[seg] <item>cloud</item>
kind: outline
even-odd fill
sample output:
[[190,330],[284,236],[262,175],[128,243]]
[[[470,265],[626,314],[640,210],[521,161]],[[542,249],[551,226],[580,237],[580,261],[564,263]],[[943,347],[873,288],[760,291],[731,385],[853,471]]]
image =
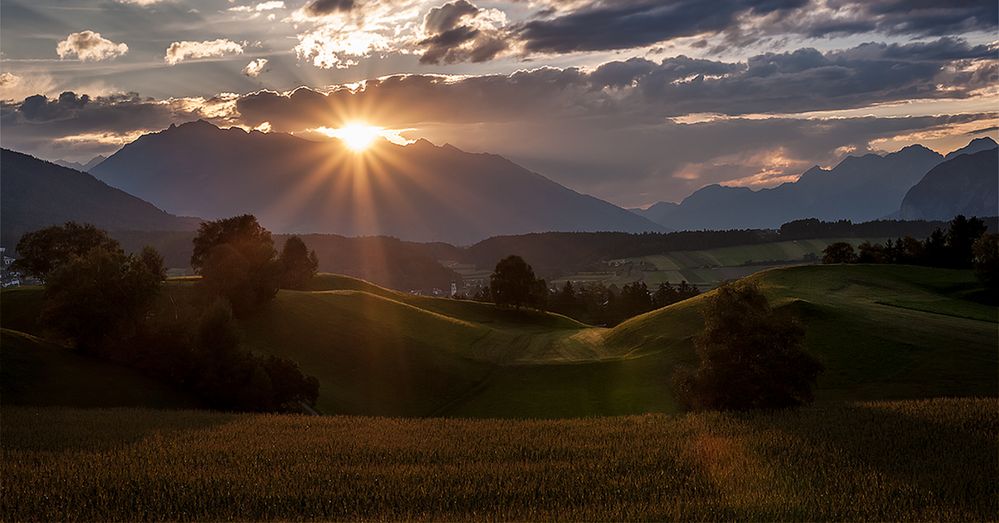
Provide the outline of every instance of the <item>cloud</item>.
[[284,9],[285,5],[284,1],[278,0],[269,0],[253,5],[247,5],[231,7],[227,10],[234,12],[251,12],[258,13],[271,10]]
[[506,18],[503,12],[496,9],[481,9],[466,0],[456,0],[431,9],[425,16],[423,24],[424,38],[418,43],[425,48],[419,62],[426,64],[466,62],[484,62],[492,59],[507,49],[508,45],[501,29],[506,23]]
[[188,59],[194,59],[224,56],[230,54],[242,54],[244,49],[243,44],[237,43],[227,39],[218,39],[209,41],[187,41],[173,42],[166,51],[164,60],[171,65],[174,65]]
[[88,30],[70,34],[57,44],[56,51],[60,59],[75,56],[81,61],[98,61],[115,58],[127,53],[129,49],[125,43],[116,43],[102,37],[100,33]]
[[142,6],[149,6],[168,1],[169,0],[114,0],[119,3],[130,4]]
[[364,82],[359,88],[336,87],[324,92],[303,88],[288,93],[260,92],[239,97],[237,109],[252,127],[268,120],[277,130],[294,130],[329,125],[330,114],[354,118],[369,117],[389,126],[407,127],[429,122],[455,123],[535,120],[541,118],[612,118],[625,124],[640,125],[696,113],[715,113],[731,116],[841,110],[916,99],[965,99],[999,81],[994,51],[986,46],[974,46],[953,38],[910,44],[864,44],[844,50],[821,52],[812,48],[753,56],[743,62],[727,62],[678,56],[656,61],[638,58],[606,63],[589,71],[577,68],[542,68],[505,75],[454,77],[435,75],[396,75]]
[[305,11],[312,16],[322,16],[337,12],[341,12],[350,11],[354,6],[354,0],[314,0],[305,6]]
[[250,62],[244,67],[242,71],[244,75],[251,77],[256,77],[266,70],[265,68],[268,62],[268,60],[264,58],[258,58]]
[[160,100],[145,98],[133,93],[104,96],[93,96],[67,91],[54,98],[38,95],[29,96],[18,102],[0,101],[0,126],[5,130],[0,139],[4,147],[27,152],[51,159],[72,157],[85,158],[113,152],[128,138],[152,130],[161,130],[173,123],[181,123],[201,118],[210,118],[224,126],[233,113],[234,101],[225,96],[209,98],[183,98]]
[[594,1],[550,19],[528,21],[515,31],[528,52],[559,53],[583,51],[625,49],[653,44],[674,38],[721,32],[736,25],[743,15],[765,16],[775,13],[779,14],[805,5],[808,0],[739,0],[724,2],[705,2],[701,0],[622,0],[615,2]]

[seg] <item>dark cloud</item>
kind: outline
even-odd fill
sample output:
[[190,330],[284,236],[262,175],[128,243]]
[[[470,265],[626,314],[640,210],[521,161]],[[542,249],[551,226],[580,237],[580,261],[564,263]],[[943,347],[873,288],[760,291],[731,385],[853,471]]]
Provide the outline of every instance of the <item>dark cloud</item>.
[[940,36],[950,34],[961,34],[968,31],[994,31],[999,23],[999,2],[992,0],[948,0],[944,2],[937,0],[874,0],[862,1],[829,0],[830,7],[854,13],[840,22],[843,27],[837,28],[835,23],[827,22],[827,26],[819,25],[806,32],[811,36],[824,36],[829,33],[856,33],[874,30],[891,34],[907,34],[929,36]]
[[961,40],[943,39],[934,42],[903,45],[867,44],[844,50],[824,53],[808,48],[785,53],[767,53],[734,63],[677,56],[657,62],[639,58],[607,63],[593,70],[544,68],[507,75],[489,75],[452,79],[429,75],[397,75],[367,82],[363,90],[338,89],[326,94],[303,88],[286,95],[268,92],[245,95],[238,100],[237,109],[251,127],[269,121],[275,129],[295,130],[329,124],[331,119],[365,117],[400,127],[432,122],[473,122],[527,120],[542,118],[618,118],[633,125],[691,113],[718,113],[733,115],[847,109],[916,98],[961,98],[999,81],[993,51],[985,46],[970,46]]
[[[110,142],[114,136],[126,136],[139,131],[163,129],[169,125],[198,118],[198,112],[175,104],[140,97],[134,93],[100,97],[92,97],[64,91],[58,98],[49,99],[41,95],[30,96],[20,102],[0,102],[0,126],[5,130],[1,137],[3,146],[49,158],[71,157],[81,155],[107,154],[121,145]],[[104,141],[66,138],[80,135],[104,135]]]
[[595,1],[551,19],[528,21],[514,32],[529,52],[560,53],[583,51],[622,49],[649,45],[674,38],[721,32],[732,27],[740,15],[748,14],[761,16],[788,11],[805,5],[808,0],[738,0],[722,2],[708,2],[701,0],[620,0],[612,2]]
[[431,9],[424,18],[423,29],[428,36],[418,43],[424,50],[419,63],[428,64],[470,62],[484,62],[492,59],[507,49],[506,37],[501,28],[479,18],[484,13],[482,9],[466,0],[456,0]]
[[354,9],[354,0],[314,0],[305,7],[305,11],[312,16],[321,16],[337,12],[345,12]]

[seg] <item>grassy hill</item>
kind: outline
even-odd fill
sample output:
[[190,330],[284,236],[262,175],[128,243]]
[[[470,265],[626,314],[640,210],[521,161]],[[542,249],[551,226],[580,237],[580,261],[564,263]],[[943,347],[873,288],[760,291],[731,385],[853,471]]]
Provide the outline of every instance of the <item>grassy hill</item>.
[[615,259],[608,262],[607,271],[578,273],[566,278],[559,278],[555,283],[560,283],[568,279],[574,281],[599,281],[621,285],[641,280],[651,287],[667,281],[676,284],[684,280],[703,289],[715,287],[724,281],[743,278],[765,269],[815,263],[821,259],[823,250],[831,243],[843,241],[855,246],[865,241],[882,244],[885,238],[875,237],[837,237],[760,243],[696,250],[672,251],[660,254]]
[[0,433],[4,470],[0,520],[44,520],[101,521],[174,520],[471,521],[475,520],[558,521],[706,520],[795,521],[991,521],[999,511],[995,441],[999,435],[999,403],[994,399],[939,399],[935,400],[826,405],[785,412],[709,413],[558,420],[480,420],[236,414],[138,409],[90,410],[4,407]]
[[[702,296],[633,318],[612,329],[592,328],[560,315],[498,309],[489,304],[407,295],[347,277],[321,274],[310,291],[281,291],[270,306],[242,322],[246,341],[253,349],[290,357],[322,382],[319,409],[325,413],[413,416],[506,417],[568,417],[676,411],[670,392],[670,377],[676,365],[694,362],[691,338],[701,329]],[[997,343],[997,308],[972,301],[981,288],[970,272],[918,267],[853,265],[849,266],[804,266],[764,271],[753,276],[777,307],[791,308],[805,324],[807,349],[826,364],[817,392],[817,401],[904,399],[950,396],[995,396],[999,390]],[[39,289],[20,289],[3,292],[3,326],[35,334]],[[191,280],[168,283],[165,300],[183,300],[193,289]]]
[[180,407],[193,408],[198,405],[195,400],[133,370],[77,354],[63,347],[22,332],[0,328],[0,394],[4,405],[91,407]]

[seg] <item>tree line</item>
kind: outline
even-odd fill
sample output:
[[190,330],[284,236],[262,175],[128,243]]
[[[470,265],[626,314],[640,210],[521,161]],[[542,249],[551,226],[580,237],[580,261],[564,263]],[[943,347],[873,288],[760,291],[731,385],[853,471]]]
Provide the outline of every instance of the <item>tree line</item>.
[[162,293],[165,276],[162,256],[149,246],[134,254],[126,254],[118,242],[93,225],[70,222],[25,234],[20,240],[14,269],[43,281],[45,286],[41,323],[80,352],[135,368],[190,392],[211,408],[245,411],[297,411],[304,405],[315,406],[320,386],[316,378],[304,375],[294,361],[282,357],[257,355],[243,345],[236,317],[249,315],[265,306],[281,288],[304,289],[317,270],[318,259],[297,236],[289,238],[278,255],[269,232],[258,224],[253,216],[247,215],[203,223],[195,239],[191,264],[203,277],[179,303]]
[[576,285],[570,280],[557,289],[549,288],[545,280],[537,277],[531,265],[518,255],[510,255],[499,261],[490,277],[490,286],[481,288],[472,298],[477,301],[494,303],[500,306],[525,307],[556,312],[593,325],[613,326],[631,317],[681,301],[699,294],[697,287],[684,281],[676,286],[667,281],[662,283],[653,291],[642,280],[627,284],[619,288],[614,284],[607,286],[602,281]]
[[948,224],[946,231],[940,228],[934,230],[922,241],[907,235],[896,239],[889,238],[883,243],[862,242],[856,249],[850,243],[838,242],[829,245],[823,252],[822,262],[827,264],[844,263],[903,264],[960,269],[972,269],[989,290],[996,290],[999,283],[999,234],[987,234],[988,226],[984,220],[976,217],[968,218],[960,214]]

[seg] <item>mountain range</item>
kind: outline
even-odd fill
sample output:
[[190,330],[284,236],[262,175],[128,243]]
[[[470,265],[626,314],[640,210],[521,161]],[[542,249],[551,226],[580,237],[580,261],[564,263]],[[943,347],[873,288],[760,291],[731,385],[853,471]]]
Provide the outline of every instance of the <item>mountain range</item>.
[[255,214],[263,225],[278,233],[330,233],[350,236],[387,235],[414,241],[441,241],[467,245],[491,236],[546,231],[615,231],[632,232],[663,231],[664,227],[602,200],[569,189],[497,155],[466,153],[450,145],[436,146],[423,139],[405,147],[381,140],[362,154],[354,153],[337,140],[313,141],[281,133],[247,132],[237,128],[221,129],[204,121],[196,121],[142,136],[91,169],[93,174],[107,183],[149,201],[168,212],[212,219],[246,213]]
[[166,231],[193,230],[201,223],[199,219],[174,216],[159,209],[149,203],[118,189],[109,186],[86,173],[67,168],[4,148],[0,153],[2,172],[0,179],[0,242],[6,247],[12,247],[23,233],[70,221],[90,223],[110,231],[125,230]]
[[[975,139],[965,147],[944,156],[920,145],[913,145],[896,152],[884,155],[849,156],[829,171],[816,166],[803,173],[797,181],[766,189],[754,190],[744,187],[709,185],[695,192],[679,203],[659,202],[644,210],[636,209],[636,213],[662,225],[678,230],[750,228],[772,228],[794,219],[815,218],[826,220],[848,219],[855,221],[865,221],[897,216],[904,196],[934,167],[967,154],[995,148],[997,143],[988,138]],[[924,217],[944,218],[936,215]]]
[[55,160],[52,163],[75,170],[83,172],[87,172],[107,158],[103,155],[98,155],[84,163],[69,161],[61,159]]
[[993,148],[953,157],[930,170],[923,179],[908,191],[902,201],[898,217],[904,219],[948,219],[959,214],[970,216],[992,216],[999,215],[999,153],[993,141]]

